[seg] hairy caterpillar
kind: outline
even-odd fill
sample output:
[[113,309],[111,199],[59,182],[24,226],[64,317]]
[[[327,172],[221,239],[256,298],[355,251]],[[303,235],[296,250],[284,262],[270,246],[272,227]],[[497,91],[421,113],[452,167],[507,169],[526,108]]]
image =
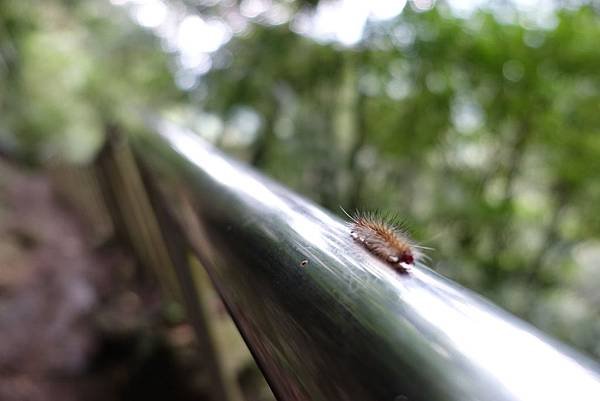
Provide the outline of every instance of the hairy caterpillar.
[[371,253],[388,264],[393,268],[400,273],[407,273],[412,265],[423,256],[419,248],[409,237],[395,218],[388,218],[377,213],[358,213],[354,216],[350,216],[344,211],[351,220],[351,229],[350,234],[353,239],[359,243]]

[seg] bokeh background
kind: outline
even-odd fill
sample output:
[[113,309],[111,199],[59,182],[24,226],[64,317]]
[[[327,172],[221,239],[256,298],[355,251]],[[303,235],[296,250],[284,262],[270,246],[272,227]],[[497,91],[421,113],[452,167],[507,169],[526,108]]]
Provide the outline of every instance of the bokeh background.
[[[593,0],[311,0],[74,0],[0,1],[0,152],[3,156],[0,180],[0,343],[27,330],[16,323],[27,312],[42,333],[50,329],[52,318],[29,300],[43,293],[45,277],[62,277],[55,292],[67,293],[81,309],[70,310],[64,332],[73,333],[73,320],[82,331],[97,330],[99,313],[102,329],[115,338],[170,355],[172,346],[181,366],[181,346],[193,342],[176,309],[163,307],[133,274],[125,275],[131,288],[120,284],[127,258],[123,251],[83,242],[85,225],[53,197],[46,167],[55,159],[77,166],[91,162],[101,147],[107,125],[135,130],[141,113],[156,114],[192,128],[206,139],[331,210],[379,210],[395,212],[405,219],[415,240],[429,247],[432,267],[591,356],[600,358],[600,3]],[[100,347],[83,334],[76,338],[78,356],[68,366],[67,377],[86,378],[85,397],[110,384],[114,398],[132,393],[137,376],[125,372],[157,354],[144,351],[125,361],[96,365],[113,343]],[[51,356],[25,370],[26,354],[15,356],[0,346],[0,390],[9,395],[19,391],[46,399],[56,389],[79,400],[81,384],[64,389],[53,379],[44,395],[34,377],[56,371]],[[161,311],[131,328],[128,318],[148,309]],[[78,324],[81,316],[95,315],[93,326]],[[66,257],[61,263],[48,248]],[[257,391],[253,399],[270,399]]]

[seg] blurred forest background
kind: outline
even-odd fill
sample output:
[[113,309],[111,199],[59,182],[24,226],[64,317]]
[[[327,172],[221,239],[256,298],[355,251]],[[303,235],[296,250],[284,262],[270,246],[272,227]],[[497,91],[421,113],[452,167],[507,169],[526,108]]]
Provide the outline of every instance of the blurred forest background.
[[135,129],[140,111],[156,113],[191,127],[206,139],[331,210],[378,209],[397,213],[406,219],[414,238],[431,248],[432,267],[594,357],[600,358],[600,3],[591,0],[396,0],[347,1],[241,0],[65,0],[27,1],[1,0],[0,11],[0,151],[36,171],[56,157],[79,165],[90,161],[101,147],[105,126],[114,123]]

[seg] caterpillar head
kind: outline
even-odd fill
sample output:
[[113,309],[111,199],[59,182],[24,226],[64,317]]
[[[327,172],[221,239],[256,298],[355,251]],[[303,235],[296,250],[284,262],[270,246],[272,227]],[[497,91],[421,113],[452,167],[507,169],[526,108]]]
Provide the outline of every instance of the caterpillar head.
[[409,249],[410,250],[406,250],[401,254],[400,261],[398,262],[411,265],[414,264],[415,259],[413,254],[411,250]]
[[403,268],[408,265],[413,265],[415,260],[413,253],[410,249],[406,249],[399,253],[388,256],[387,261],[395,265],[397,265]]

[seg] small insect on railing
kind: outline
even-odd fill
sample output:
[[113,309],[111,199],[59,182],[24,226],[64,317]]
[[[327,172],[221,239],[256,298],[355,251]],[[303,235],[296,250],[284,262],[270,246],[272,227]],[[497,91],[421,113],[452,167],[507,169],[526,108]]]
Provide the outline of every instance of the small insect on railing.
[[[434,273],[418,261],[406,272],[400,273],[372,254],[354,238],[347,223],[242,164],[231,160],[204,142],[192,132],[161,122],[152,134],[134,138],[133,147],[155,206],[161,213],[160,223],[170,239],[191,248],[204,266],[278,399],[282,401],[303,400],[423,401],[516,400],[531,401],[600,400],[600,375],[596,364],[469,291]],[[191,275],[179,274],[180,281]]]

